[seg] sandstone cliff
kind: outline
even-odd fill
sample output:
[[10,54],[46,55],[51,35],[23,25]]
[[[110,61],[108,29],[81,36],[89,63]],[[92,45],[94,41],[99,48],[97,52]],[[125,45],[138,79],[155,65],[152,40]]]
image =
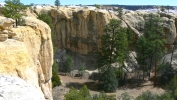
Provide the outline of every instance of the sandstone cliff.
[[[57,37],[56,44],[59,49],[65,48],[77,53],[83,54],[87,54],[91,52],[98,51],[98,50],[100,46],[100,37],[103,33],[104,34],[103,30],[105,26],[109,21],[112,17],[118,19],[115,12],[111,12],[104,10],[98,10],[80,9],[76,9],[62,8],[57,11],[58,10],[51,10],[50,13],[53,19],[55,27],[55,29]],[[123,14],[123,26],[125,27],[129,27],[135,32],[137,36],[139,36],[143,34],[144,24],[146,20],[147,15],[152,14],[148,12],[138,11],[128,11]],[[156,14],[156,15],[161,17],[163,24],[164,30],[166,34],[167,44],[173,44],[175,40],[176,36],[177,22],[176,23],[177,17],[177,15],[160,13],[162,14]]]
[[[74,52],[74,54],[70,53],[73,57],[75,62],[75,66],[79,66],[80,64],[78,63],[82,63],[84,62],[87,64],[85,64],[87,68],[94,67],[96,66],[96,58],[99,51],[99,49],[101,45],[101,40],[100,35],[104,34],[103,30],[105,26],[109,21],[111,18],[119,19],[116,12],[114,12],[106,10],[95,9],[83,8],[61,7],[59,10],[53,9],[50,11],[46,10],[52,18],[53,19],[53,23],[55,27],[55,32],[56,36],[55,45],[56,45],[58,50],[64,49],[67,50]],[[122,26],[125,27],[129,27],[133,30],[136,35],[137,38],[143,34],[144,30],[144,24],[148,15],[152,13],[149,12],[141,11],[127,11],[123,13],[122,22]],[[156,16],[160,16],[163,22],[163,25],[166,36],[168,50],[171,51],[173,47],[173,43],[176,41],[177,27],[177,15],[164,13],[158,14],[156,12]],[[62,54],[59,51],[57,55]],[[57,56],[56,58],[60,58],[61,57]]]
[[[53,50],[51,38],[51,31],[48,25],[45,23],[35,18],[29,17],[24,17],[24,24],[27,26],[18,26],[17,28],[7,29],[1,29],[0,37],[1,38],[2,38],[0,42],[0,75],[11,76],[15,78],[16,77],[23,79],[28,84],[34,87],[44,96],[42,97],[48,100],[52,100],[52,96],[51,91],[52,91],[51,80],[52,74],[53,54]],[[16,35],[10,36],[9,34],[10,32],[14,34]],[[1,92],[2,97],[6,98],[6,95],[2,95]],[[1,35],[6,36],[6,38],[4,38]],[[5,19],[2,16],[1,19]],[[39,100],[37,98],[33,100]],[[13,98],[13,95],[10,97]],[[7,33],[8,35],[5,34]]]

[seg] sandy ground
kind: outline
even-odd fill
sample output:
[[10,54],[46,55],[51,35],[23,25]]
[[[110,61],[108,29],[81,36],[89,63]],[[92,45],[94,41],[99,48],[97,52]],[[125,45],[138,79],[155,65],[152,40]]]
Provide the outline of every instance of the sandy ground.
[[[86,79],[82,79],[78,77],[76,77],[64,76],[60,75],[60,78],[62,82],[62,86],[57,87],[53,89],[53,96],[54,100],[62,100],[64,99],[64,95],[68,92],[70,87],[72,86],[78,89],[79,89],[85,84],[87,85],[90,90],[91,95],[97,94],[99,93],[96,87],[97,87],[96,84],[97,82],[93,80]],[[121,94],[125,92],[129,94],[129,95],[134,97],[135,98],[140,94],[143,92],[147,91],[148,90],[155,94],[163,94],[164,92],[164,90],[160,87],[154,87],[152,82],[151,81],[147,81],[143,83],[138,86],[132,87],[132,88],[124,86],[125,87],[122,87],[118,88],[116,92],[114,93],[109,93],[107,94],[112,94],[116,95],[116,97],[120,96]]]

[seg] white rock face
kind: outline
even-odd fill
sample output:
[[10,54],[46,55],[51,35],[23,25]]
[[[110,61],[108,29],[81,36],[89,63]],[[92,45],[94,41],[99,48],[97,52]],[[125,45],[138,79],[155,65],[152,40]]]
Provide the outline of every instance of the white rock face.
[[44,95],[40,90],[40,89],[37,88],[31,85],[30,85],[22,79],[18,78],[19,77],[4,76],[0,76],[0,100],[45,100]]

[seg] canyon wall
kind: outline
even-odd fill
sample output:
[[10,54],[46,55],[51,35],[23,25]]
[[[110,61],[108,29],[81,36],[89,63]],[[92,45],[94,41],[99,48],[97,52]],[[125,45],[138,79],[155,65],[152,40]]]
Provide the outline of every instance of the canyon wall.
[[[103,30],[105,26],[109,21],[111,18],[119,19],[116,12],[112,12],[105,10],[99,10],[79,9],[75,8],[71,9],[67,8],[62,8],[58,10],[51,10],[50,13],[51,17],[52,17],[54,22],[53,23],[55,26],[56,42],[55,42],[58,48],[60,49],[64,48],[80,54],[87,54],[91,52],[98,51],[101,45],[100,35],[104,34]],[[148,12],[138,11],[128,11],[123,13],[122,22],[123,27],[130,27],[134,32],[137,36],[141,36],[143,34],[144,28],[144,24],[149,14],[152,14]],[[164,29],[166,36],[167,44],[173,44],[176,39],[176,34],[177,24],[176,26],[177,15],[171,14],[159,13],[161,14],[153,13],[157,16],[161,16],[160,17],[162,20]]]
[[[116,12],[111,11],[102,9],[83,8],[65,7],[60,7],[60,9],[59,10],[53,9],[49,11],[49,15],[52,17],[55,28],[54,28],[56,36],[55,41],[54,43],[58,50],[60,50],[65,49],[75,53],[70,53],[73,57],[75,61],[75,62],[80,63],[85,62],[86,67],[89,68],[97,65],[95,61],[98,56],[99,49],[101,45],[101,35],[104,34],[103,30],[105,26],[109,21],[111,18],[119,19]],[[143,35],[144,29],[144,25],[150,12],[140,11],[126,11],[123,13],[122,20],[122,26],[131,28],[134,32],[137,38],[142,35]],[[158,16],[162,19],[164,31],[166,35],[167,45],[169,52],[171,51],[176,40],[177,26],[177,15],[170,13],[153,13],[157,16]],[[57,55],[61,54],[61,51],[58,51]],[[74,66],[78,66],[81,64],[77,64]],[[59,56],[55,58],[60,58]]]
[[[33,98],[33,100],[53,100],[52,97],[52,87],[51,80],[52,74],[53,54],[53,50],[51,36],[51,31],[48,25],[42,21],[39,20],[35,18],[29,17],[24,17],[24,23],[22,23],[26,26],[19,26],[14,28],[4,27],[1,24],[0,41],[0,78],[3,84],[8,84],[10,85],[6,85],[0,84],[4,87],[0,89],[0,94],[3,99],[16,98],[18,97],[18,100],[29,100],[29,98]],[[6,95],[12,92],[8,92],[13,90],[17,88],[17,92],[12,93],[14,95]],[[8,18],[0,17],[1,21],[5,20]],[[22,92],[26,91],[26,93]],[[11,81],[6,81],[9,80]],[[28,92],[29,89],[29,94]],[[30,93],[33,92],[35,93]],[[21,93],[23,94],[18,94]],[[33,94],[36,93],[38,94]]]

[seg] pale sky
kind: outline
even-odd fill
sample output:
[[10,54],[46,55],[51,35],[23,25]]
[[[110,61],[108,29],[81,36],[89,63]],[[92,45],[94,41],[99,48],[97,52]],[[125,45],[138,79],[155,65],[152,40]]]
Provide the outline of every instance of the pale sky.
[[[81,5],[86,5],[101,4],[99,5],[104,4],[112,4],[127,5],[164,5],[164,6],[168,5],[173,6],[177,6],[177,0],[60,0],[61,5],[71,5],[71,4],[76,5],[83,4]],[[36,4],[49,4],[54,5],[55,0],[19,0],[22,2],[20,3],[29,4],[33,3]],[[4,0],[0,0],[0,2],[4,2]]]

